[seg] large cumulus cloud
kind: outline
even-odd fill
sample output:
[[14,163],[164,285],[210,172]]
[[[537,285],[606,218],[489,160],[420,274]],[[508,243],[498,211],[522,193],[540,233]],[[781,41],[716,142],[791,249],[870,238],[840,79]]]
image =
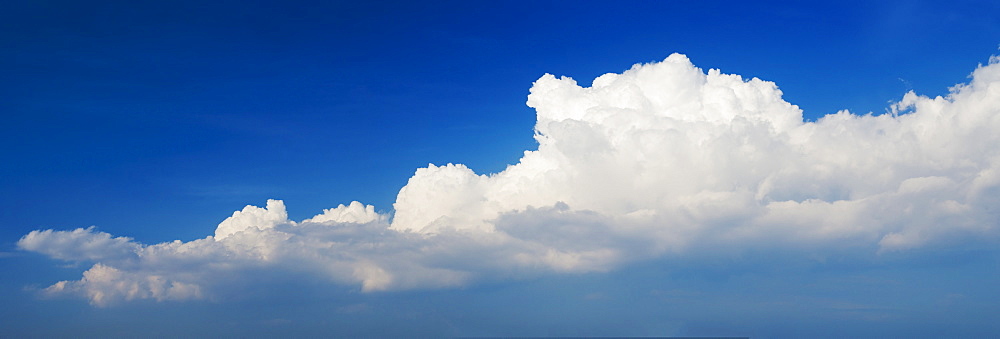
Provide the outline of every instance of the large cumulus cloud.
[[674,54],[661,62],[636,65],[621,74],[605,74],[584,88],[571,78],[544,75],[532,86],[527,104],[537,110],[535,137],[539,145],[501,173],[481,175],[461,164],[421,167],[400,191],[391,216],[355,201],[299,222],[289,220],[283,202],[269,199],[265,207],[248,206],[220,224],[213,235],[200,240],[146,245],[92,229],[34,231],[20,239],[19,247],[58,259],[93,263],[80,280],[57,282],[44,293],[81,295],[100,306],[133,299],[167,300],[213,298],[244,277],[269,272],[290,273],[370,291],[461,286],[480,281],[569,272],[608,271],[625,263],[660,257],[696,257],[715,250],[779,249],[813,255],[849,252],[873,258],[888,252],[911,252],[934,248],[996,243],[1000,211],[1000,63],[995,57],[972,73],[970,83],[955,86],[947,96],[931,98],[908,92],[883,115],[859,115],[844,111],[805,123],[798,107],[784,101],[775,83],[695,67],[684,55]]

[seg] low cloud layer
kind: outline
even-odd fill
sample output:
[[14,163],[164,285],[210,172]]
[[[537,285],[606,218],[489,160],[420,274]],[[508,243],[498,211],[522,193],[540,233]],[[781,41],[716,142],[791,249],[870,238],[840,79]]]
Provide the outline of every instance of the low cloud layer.
[[247,206],[219,224],[213,236],[189,242],[178,241],[147,245],[91,229],[33,231],[17,242],[21,249],[42,253],[56,259],[94,264],[79,280],[57,282],[44,290],[45,294],[83,296],[99,307],[137,299],[173,300],[217,298],[235,283],[250,284],[244,276],[293,274],[370,291],[448,287],[547,274],[608,271],[627,263],[664,257],[695,258],[714,252],[774,249],[821,257],[846,253],[873,258],[890,253],[912,253],[931,248],[958,248],[996,243],[1000,220],[1000,72],[1000,60],[994,58],[973,72],[969,83],[955,86],[947,96],[931,98],[908,92],[883,115],[858,115],[843,111],[806,123],[798,107],[784,101],[775,83],[696,68],[684,55],[674,54],[661,62],[636,65],[621,74],[606,73],[584,88],[571,78],[544,75],[532,86],[527,104],[538,112],[534,135],[540,146],[500,173],[481,175],[461,164],[421,167],[400,191],[391,216],[355,201],[302,221],[289,221],[283,201],[268,200],[265,207]]

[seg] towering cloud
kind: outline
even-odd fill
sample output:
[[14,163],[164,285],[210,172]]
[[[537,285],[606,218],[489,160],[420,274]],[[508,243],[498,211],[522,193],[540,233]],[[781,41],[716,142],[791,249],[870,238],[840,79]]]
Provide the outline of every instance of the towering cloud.
[[858,115],[843,111],[804,123],[799,108],[782,100],[781,91],[771,82],[698,69],[684,55],[673,54],[662,62],[636,65],[621,74],[605,74],[584,88],[571,78],[543,75],[532,87],[527,104],[537,110],[535,137],[539,145],[501,173],[481,176],[460,163],[420,168],[400,191],[391,218],[355,201],[299,222],[290,221],[281,201],[269,200],[264,208],[248,206],[221,223],[213,235],[196,241],[145,245],[91,229],[34,231],[20,239],[19,247],[58,259],[95,263],[80,280],[58,282],[45,293],[82,295],[98,306],[134,299],[170,300],[213,297],[232,284],[251,284],[240,276],[295,273],[340,284],[358,285],[362,291],[459,286],[484,280],[564,272],[606,271],[626,262],[662,257],[695,258],[715,248],[737,251],[764,248],[815,254],[851,252],[870,259],[883,254],[997,241],[1000,214],[1000,74],[1000,59],[974,70],[970,83],[955,86],[946,97],[928,98],[909,92],[884,115]]

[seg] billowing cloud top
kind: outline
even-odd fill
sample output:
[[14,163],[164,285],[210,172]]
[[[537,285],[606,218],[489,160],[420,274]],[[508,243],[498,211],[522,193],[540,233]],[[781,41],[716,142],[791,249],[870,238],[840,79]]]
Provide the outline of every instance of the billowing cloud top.
[[18,242],[22,249],[44,253],[56,259],[95,263],[80,280],[59,282],[45,289],[45,293],[82,295],[98,306],[134,299],[172,300],[217,297],[241,275],[291,272],[371,291],[458,286],[482,280],[564,272],[606,271],[627,262],[667,256],[696,257],[712,249],[740,250],[774,248],[820,255],[847,252],[873,257],[882,254],[996,241],[1000,216],[1000,63],[996,57],[974,71],[968,84],[955,86],[946,97],[928,98],[909,92],[884,115],[857,115],[844,111],[805,123],[798,107],[784,101],[775,83],[696,68],[684,55],[673,54],[662,62],[636,65],[621,74],[605,74],[583,88],[571,78],[545,75],[533,84],[527,104],[537,110],[535,136],[539,146],[502,172],[483,176],[461,164],[420,168],[398,194],[393,217],[375,212],[374,208],[354,201],[300,222],[290,221],[281,201],[269,200],[265,208],[248,206],[221,223],[213,235],[196,241],[146,245],[91,229],[33,231]]

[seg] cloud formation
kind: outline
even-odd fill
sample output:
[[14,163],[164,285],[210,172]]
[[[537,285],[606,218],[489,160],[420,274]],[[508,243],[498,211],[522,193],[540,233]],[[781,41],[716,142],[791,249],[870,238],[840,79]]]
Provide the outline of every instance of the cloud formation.
[[526,104],[538,111],[534,135],[540,146],[500,173],[483,176],[458,163],[420,168],[399,193],[391,216],[355,201],[299,222],[289,220],[283,202],[270,199],[264,208],[249,205],[219,224],[213,237],[149,245],[90,229],[33,231],[19,240],[18,247],[63,260],[95,263],[80,280],[59,282],[46,289],[45,293],[80,295],[99,307],[134,299],[176,300],[214,298],[235,284],[249,284],[239,276],[292,273],[371,291],[460,286],[481,281],[554,273],[608,271],[626,263],[661,257],[696,257],[721,248],[736,252],[754,249],[780,249],[815,255],[850,252],[868,256],[997,241],[1000,212],[1000,112],[1000,60],[992,58],[973,72],[969,83],[955,86],[947,96],[931,98],[909,92],[884,115],[858,115],[843,111],[806,123],[798,107],[784,101],[775,83],[696,68],[685,55],[674,54],[661,62],[635,65],[621,74],[606,73],[584,88],[571,78],[546,74],[533,84]]

